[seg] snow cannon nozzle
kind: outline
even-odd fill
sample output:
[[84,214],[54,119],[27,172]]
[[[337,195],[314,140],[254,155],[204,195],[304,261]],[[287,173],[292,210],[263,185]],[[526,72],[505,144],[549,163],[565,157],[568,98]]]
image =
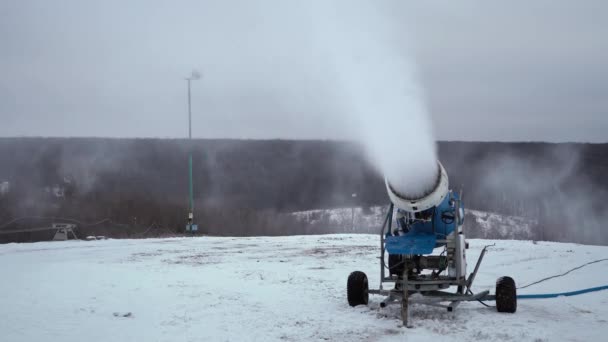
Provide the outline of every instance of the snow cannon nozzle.
[[421,194],[411,195],[401,191],[393,186],[388,179],[385,178],[385,183],[389,197],[392,203],[398,208],[408,212],[420,212],[431,208],[440,204],[448,193],[449,191],[449,180],[446,171],[439,161],[437,163],[438,167],[435,184]]

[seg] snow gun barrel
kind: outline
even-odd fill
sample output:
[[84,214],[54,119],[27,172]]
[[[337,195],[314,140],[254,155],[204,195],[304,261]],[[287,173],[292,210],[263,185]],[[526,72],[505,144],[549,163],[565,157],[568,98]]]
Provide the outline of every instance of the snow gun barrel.
[[385,178],[385,183],[389,197],[392,203],[398,208],[408,212],[418,212],[426,210],[439,205],[443,200],[449,191],[449,181],[448,176],[442,164],[438,161],[437,163],[438,169],[436,172],[436,180],[434,186],[421,194],[413,196],[403,192],[396,188],[391,184],[390,180]]

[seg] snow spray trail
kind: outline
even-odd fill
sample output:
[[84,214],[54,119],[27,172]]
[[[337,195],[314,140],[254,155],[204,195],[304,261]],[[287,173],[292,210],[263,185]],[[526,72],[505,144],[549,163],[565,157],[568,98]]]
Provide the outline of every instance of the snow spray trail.
[[[436,158],[433,135],[420,87],[415,80],[414,68],[408,59],[401,18],[389,15],[394,2],[384,0],[286,1],[267,0],[253,1],[236,0],[233,4],[211,8],[221,20],[216,23],[215,32],[221,32],[221,39],[214,39],[218,35],[204,36],[206,70],[202,103],[209,107],[201,109],[204,113],[216,113],[213,121],[230,125],[234,113],[248,113],[252,120],[238,123],[250,128],[247,137],[270,138],[297,138],[320,137],[335,139],[359,139],[365,147],[371,164],[375,166],[391,180],[391,184],[403,192],[414,195],[433,185],[435,180]],[[279,122],[283,130],[279,132],[269,122]]]
[[359,138],[365,147],[369,161],[379,169],[399,191],[413,197],[421,196],[435,185],[438,170],[436,150],[430,120],[423,99],[421,88],[416,81],[415,68],[407,56],[407,47],[404,38],[404,30],[390,13],[386,1],[330,1],[320,8],[316,22],[317,35],[325,44],[330,53],[339,86],[338,95],[342,100],[341,104],[345,120],[353,120],[358,128]]

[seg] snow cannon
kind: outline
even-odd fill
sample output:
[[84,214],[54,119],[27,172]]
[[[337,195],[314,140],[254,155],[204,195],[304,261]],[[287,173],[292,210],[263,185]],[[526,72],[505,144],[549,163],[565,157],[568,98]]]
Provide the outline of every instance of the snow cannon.
[[420,194],[408,194],[405,190],[397,189],[390,183],[389,179],[385,178],[385,184],[390,201],[398,208],[404,211],[414,213],[424,211],[439,205],[448,194],[449,190],[449,180],[446,172],[442,164],[439,161],[437,164],[438,168],[436,175],[432,177],[435,178],[434,186],[425,190]]
[[[472,290],[472,285],[488,247],[482,249],[473,272],[469,275],[466,274],[466,251],[469,245],[465,238],[464,221],[465,212],[460,193],[450,190],[448,175],[442,164],[438,161],[436,170],[430,171],[435,184],[417,193],[411,193],[399,188],[391,179],[384,179],[390,203],[380,233],[380,276],[379,289],[369,289],[367,275],[357,270],[349,275],[347,283],[347,298],[350,306],[368,305],[369,293],[386,297],[380,303],[380,309],[392,304],[401,304],[401,314],[403,325],[409,327],[409,304],[423,304],[447,309],[451,313],[462,301],[473,301],[495,300],[497,312],[515,313],[517,305],[515,281],[510,277],[502,277],[497,280],[495,295],[490,295],[487,290],[475,294]],[[448,291],[453,286],[457,290],[453,292]]]
[[[385,235],[385,247],[389,255],[389,262],[401,259],[401,255],[431,254],[435,248],[445,245],[449,237],[456,239],[455,246],[462,250],[465,246],[463,234],[454,234],[455,230],[462,226],[464,218],[464,209],[458,194],[449,190],[449,180],[443,165],[438,161],[436,175],[432,176],[435,180],[433,186],[415,195],[408,194],[395,188],[387,178],[385,182],[389,198],[396,209],[396,229],[390,233]],[[451,271],[459,271],[463,272],[462,267]]]

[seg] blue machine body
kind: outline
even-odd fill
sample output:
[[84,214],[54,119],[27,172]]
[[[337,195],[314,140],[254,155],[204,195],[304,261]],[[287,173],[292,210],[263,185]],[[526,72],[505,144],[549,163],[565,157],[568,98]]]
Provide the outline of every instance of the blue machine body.
[[[458,193],[450,192],[443,200],[440,204],[416,215],[420,217],[425,217],[425,219],[416,218],[412,219],[406,219],[405,225],[401,227],[401,231],[394,232],[388,231],[385,236],[385,247],[389,254],[414,255],[431,254],[435,248],[445,245],[436,241],[443,240],[459,226],[463,224],[464,216],[464,207],[459,200]],[[460,203],[460,215],[457,214],[456,203]],[[456,222],[458,217],[460,217],[460,222]]]

